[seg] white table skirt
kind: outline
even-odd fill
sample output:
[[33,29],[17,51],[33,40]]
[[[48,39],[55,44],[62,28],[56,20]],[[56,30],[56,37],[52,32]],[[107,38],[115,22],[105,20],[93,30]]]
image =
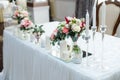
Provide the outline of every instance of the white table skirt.
[[[119,45],[120,39],[118,38],[116,38],[111,36],[105,35],[104,55],[104,61],[105,65],[109,67],[109,69],[104,71],[99,70],[98,67],[86,67],[84,66],[86,59],[86,58],[83,59],[82,64],[80,64],[66,63],[50,55],[44,48],[40,48],[40,46],[35,45],[27,41],[25,41],[21,40],[14,36],[11,30],[13,29],[11,28],[7,28],[6,30],[5,28],[4,34],[3,57],[4,59],[3,80],[120,80],[120,53],[119,48],[120,50],[120,43]],[[101,36],[98,32],[96,35],[95,43],[96,45],[96,57],[99,58],[100,58],[101,48]],[[51,23],[47,23],[43,25],[45,26],[44,28],[46,31],[46,35],[50,35],[55,28],[57,26],[58,22],[53,22]],[[86,50],[85,41],[80,38],[78,42],[78,44],[80,44],[82,49]],[[93,52],[93,47],[92,38],[90,41],[89,48],[89,52]],[[92,61],[89,63],[92,64]],[[93,56],[89,57],[92,58]]]

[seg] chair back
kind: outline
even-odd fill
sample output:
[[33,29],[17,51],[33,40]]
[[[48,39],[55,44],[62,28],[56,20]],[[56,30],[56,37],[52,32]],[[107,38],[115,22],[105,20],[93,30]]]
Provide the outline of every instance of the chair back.
[[[106,4],[106,23],[107,29],[106,34],[113,35],[115,34],[119,21],[117,20],[119,20],[120,12],[120,2],[113,2],[107,1],[105,2]],[[101,20],[102,14],[101,16],[102,12],[102,6],[101,8],[102,3],[98,5],[97,8],[97,23],[98,29],[100,27],[102,19]],[[116,26],[116,24],[117,24],[117,25]],[[99,32],[99,29],[98,30]]]

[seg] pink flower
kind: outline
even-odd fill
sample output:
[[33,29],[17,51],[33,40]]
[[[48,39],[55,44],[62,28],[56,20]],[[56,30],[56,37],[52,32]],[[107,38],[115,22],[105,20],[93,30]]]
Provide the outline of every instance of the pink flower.
[[63,33],[67,34],[69,31],[69,29],[65,27],[64,27],[62,31]]
[[56,29],[52,32],[57,33],[59,31]]
[[52,34],[50,38],[52,40],[54,40],[56,33],[57,35],[58,29],[55,29]]
[[24,27],[28,27],[33,24],[28,18],[24,18],[21,22],[21,25]]
[[20,11],[15,11],[14,14],[15,17],[18,17],[20,13],[18,12]]
[[80,26],[81,28],[85,27],[85,22],[81,22]]
[[24,17],[27,17],[28,16],[28,12],[26,11],[22,11],[22,15],[23,13]]
[[54,40],[55,36],[53,32],[50,38],[52,40]]

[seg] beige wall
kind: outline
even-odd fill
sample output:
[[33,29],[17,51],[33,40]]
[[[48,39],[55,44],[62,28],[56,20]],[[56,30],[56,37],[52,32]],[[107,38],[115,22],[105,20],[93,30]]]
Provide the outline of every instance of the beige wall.
[[64,20],[64,17],[67,16],[74,16],[75,14],[75,0],[50,0],[52,3],[51,8],[52,6],[52,18],[53,16],[55,20]]

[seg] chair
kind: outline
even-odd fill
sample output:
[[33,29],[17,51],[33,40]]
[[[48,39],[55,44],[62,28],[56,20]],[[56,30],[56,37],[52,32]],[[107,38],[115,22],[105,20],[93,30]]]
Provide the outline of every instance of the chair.
[[[118,26],[120,22],[119,20],[120,18],[120,2],[115,2],[105,1],[106,5],[106,21],[107,29],[106,34],[113,35],[114,36],[116,32]],[[102,10],[101,5],[102,7],[102,3],[98,5],[97,8],[97,22],[98,30],[99,32],[99,28],[101,24],[101,14]]]
[[2,61],[3,62],[2,58],[3,60],[2,54],[3,50],[2,52],[3,42],[3,33],[4,27],[4,23],[3,10],[4,8],[2,4],[0,4],[0,72],[2,69],[3,65]]
[[116,31],[115,36],[120,38],[120,16],[119,14],[119,18],[117,22],[119,23],[115,25],[117,25],[119,26],[114,28]]

